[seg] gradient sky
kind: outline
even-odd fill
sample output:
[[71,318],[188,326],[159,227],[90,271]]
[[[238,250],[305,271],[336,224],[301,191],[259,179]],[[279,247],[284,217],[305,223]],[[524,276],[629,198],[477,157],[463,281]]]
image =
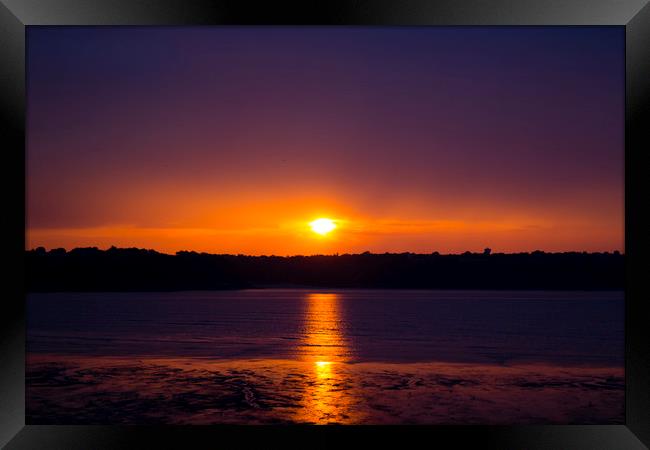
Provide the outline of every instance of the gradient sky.
[[[464,252],[490,247],[495,251],[624,251],[624,32],[622,27],[278,27],[159,27],[28,27],[27,247],[136,246],[172,253],[179,250],[275,255],[359,252]],[[325,238],[315,235],[306,224],[320,216],[338,220],[338,228]]]

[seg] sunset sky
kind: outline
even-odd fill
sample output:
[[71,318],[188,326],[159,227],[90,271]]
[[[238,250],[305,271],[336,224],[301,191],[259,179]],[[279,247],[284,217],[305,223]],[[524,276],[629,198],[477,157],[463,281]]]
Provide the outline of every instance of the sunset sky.
[[[489,247],[496,251],[624,251],[624,31],[622,27],[395,27],[194,27],[28,27],[27,247],[142,247],[170,253],[180,250],[275,255],[362,252],[465,252]],[[308,224],[318,218],[332,218],[337,228],[324,235],[314,233]]]

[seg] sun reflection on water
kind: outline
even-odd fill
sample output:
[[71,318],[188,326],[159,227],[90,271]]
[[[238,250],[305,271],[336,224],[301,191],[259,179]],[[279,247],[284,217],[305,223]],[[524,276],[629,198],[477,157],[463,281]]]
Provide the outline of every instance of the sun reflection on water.
[[352,400],[347,390],[348,381],[344,374],[344,363],[349,360],[349,343],[344,331],[341,310],[341,295],[336,293],[309,293],[306,299],[307,304],[305,316],[305,342],[303,348],[302,357],[308,364],[311,372],[306,374],[310,377],[305,389],[302,406],[299,411],[300,421],[320,424],[331,423],[344,423],[352,421],[354,414]]

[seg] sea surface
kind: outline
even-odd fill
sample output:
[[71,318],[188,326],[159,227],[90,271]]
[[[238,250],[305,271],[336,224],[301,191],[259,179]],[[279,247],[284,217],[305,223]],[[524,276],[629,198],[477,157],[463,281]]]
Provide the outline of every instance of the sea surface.
[[624,423],[624,292],[367,290],[262,289],[231,291],[151,293],[59,293],[27,295],[27,423],[32,424],[215,424],[219,423],[264,424],[304,423],[383,424],[613,424]]

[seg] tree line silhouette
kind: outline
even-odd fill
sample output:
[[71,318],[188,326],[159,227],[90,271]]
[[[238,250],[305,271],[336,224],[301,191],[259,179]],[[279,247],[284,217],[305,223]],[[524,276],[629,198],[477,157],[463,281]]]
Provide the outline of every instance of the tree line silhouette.
[[443,254],[388,253],[378,254],[373,253],[282,257],[212,254],[182,251],[172,255],[136,248],[111,248],[105,251],[97,248],[54,249],[47,251],[43,247],[26,251],[26,274],[27,290],[33,292],[76,291],[147,291],[202,290],[305,286],[329,288],[488,289],[536,289],[597,290],[622,289],[624,285],[624,255],[618,253],[591,253],[581,252],[547,253],[540,251],[513,254],[493,253],[487,248],[483,253]]

